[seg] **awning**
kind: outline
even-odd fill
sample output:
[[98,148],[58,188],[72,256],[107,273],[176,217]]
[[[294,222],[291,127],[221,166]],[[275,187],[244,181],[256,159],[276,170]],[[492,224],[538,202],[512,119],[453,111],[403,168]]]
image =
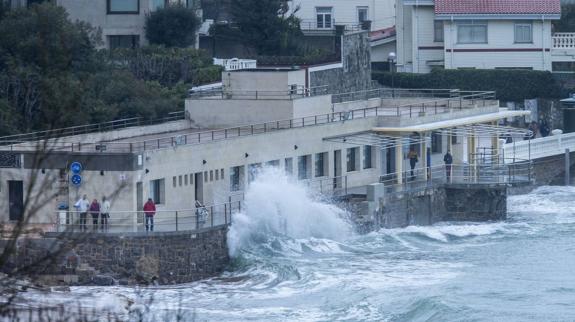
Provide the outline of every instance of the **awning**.
[[439,130],[440,133],[444,135],[461,136],[489,137],[500,136],[523,136],[527,134],[532,134],[531,130],[526,129],[516,128],[504,126],[499,126],[484,124],[476,124],[472,125],[467,125],[463,126]]
[[405,136],[403,137],[383,134],[371,131],[366,131],[364,132],[360,132],[324,138],[323,140],[332,142],[349,144],[352,145],[369,145],[379,147],[383,149],[402,145],[402,146],[421,143],[424,142],[425,138]]
[[426,123],[401,127],[381,127],[373,128],[372,130],[377,133],[402,132],[408,133],[415,132],[425,132],[451,128],[496,121],[507,118],[529,115],[530,111],[513,111],[505,110],[495,113],[491,113],[448,120]]

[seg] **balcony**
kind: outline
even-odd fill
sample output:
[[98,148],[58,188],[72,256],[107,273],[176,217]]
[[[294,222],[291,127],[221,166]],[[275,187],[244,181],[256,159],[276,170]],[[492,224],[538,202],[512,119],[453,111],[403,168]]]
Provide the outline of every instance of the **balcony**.
[[334,18],[330,21],[319,21],[312,19],[303,19],[300,23],[300,28],[305,35],[312,36],[333,36],[339,33],[359,31],[362,30],[370,30],[371,23],[367,21],[363,23],[355,22],[348,22],[336,21]]
[[575,50],[575,33],[555,33],[552,37],[552,49],[555,50]]
[[569,32],[567,33],[557,33],[553,34],[552,39],[551,58],[552,64],[552,68],[553,72],[562,73],[571,73],[575,72],[574,66],[575,60],[575,32],[571,33]]

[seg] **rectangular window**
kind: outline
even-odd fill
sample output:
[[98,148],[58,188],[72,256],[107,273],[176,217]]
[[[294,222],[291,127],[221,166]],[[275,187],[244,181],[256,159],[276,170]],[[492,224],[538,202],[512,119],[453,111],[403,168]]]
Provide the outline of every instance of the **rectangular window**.
[[452,134],[451,137],[451,144],[454,145],[458,143],[457,136],[458,135]]
[[264,164],[268,167],[279,167],[279,160],[274,160],[270,161],[269,161]]
[[166,0],[150,0],[150,10],[152,11],[163,8],[168,4],[168,1]]
[[372,146],[368,145],[367,145],[363,147],[364,151],[363,156],[363,168],[366,169],[370,169],[373,167],[372,162]]
[[248,181],[250,182],[254,181],[257,176],[261,170],[262,166],[261,163],[257,163],[253,164],[250,164],[248,167]]
[[208,182],[208,171],[205,171],[204,174],[203,178],[204,176],[204,182]]
[[184,175],[184,185],[187,186],[188,184],[188,175],[186,175],[188,174]]
[[173,187],[176,187],[177,185],[177,178],[175,175],[173,178]]
[[220,171],[220,176],[223,181],[224,178],[224,171],[223,167]]
[[150,196],[153,200],[155,204],[164,204],[165,202],[165,180],[163,179],[159,179],[155,180],[151,180],[150,183]]
[[331,29],[332,27],[332,7],[316,7],[316,12],[317,28],[320,29]]
[[233,166],[230,170],[230,191],[239,191],[240,189],[240,167],[238,166],[234,167]]
[[443,21],[437,20],[435,21],[434,22],[434,42],[444,42],[444,25]]
[[139,35],[109,35],[108,38],[109,43],[109,47],[110,49],[125,48],[134,49],[139,47]]
[[327,159],[327,152],[323,152],[325,153],[317,153],[315,156],[315,177],[322,177],[327,175],[326,171]]
[[219,180],[219,171],[217,168],[215,171],[215,179],[216,181]]
[[471,20],[467,21],[461,21],[457,23],[457,39],[458,43],[462,44],[466,44],[487,43],[487,39],[488,27],[487,21],[479,20]]
[[524,22],[520,22],[522,23],[515,23],[515,43],[532,43],[533,41],[533,34],[532,23]]
[[139,0],[107,0],[107,14],[139,14],[140,5]]
[[309,172],[310,170],[309,165],[310,159],[310,155],[305,155],[303,156],[299,156],[298,159],[298,179],[302,180],[304,179],[308,179],[310,176]]
[[442,153],[442,136],[441,134],[437,132],[433,132],[431,135],[431,149],[432,153]]
[[210,170],[210,182],[212,182],[214,178],[214,175],[213,170]]
[[293,175],[293,159],[291,158],[286,158],[285,161],[285,170],[286,174]]
[[347,151],[346,156],[347,172],[357,171],[357,164],[358,150],[359,148],[355,147],[357,148],[348,148]]
[[179,185],[181,188],[182,184],[182,175],[179,175],[178,180]]
[[360,23],[362,23],[369,20],[368,11],[368,7],[357,7],[358,21]]
[[190,185],[193,185],[194,183],[194,178],[193,174],[189,174]]

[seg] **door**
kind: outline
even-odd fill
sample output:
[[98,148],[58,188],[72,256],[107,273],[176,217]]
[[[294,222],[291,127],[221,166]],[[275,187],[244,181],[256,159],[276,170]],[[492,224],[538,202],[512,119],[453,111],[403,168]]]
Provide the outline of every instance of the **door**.
[[[141,182],[137,182],[136,185],[136,210],[139,211],[143,211],[143,203],[144,205],[143,196],[143,183]],[[144,219],[143,215],[139,215],[138,217],[137,215],[137,222],[139,223],[143,223]]]
[[9,205],[9,219],[12,221],[22,220],[24,211],[23,188],[23,181],[8,181]]
[[395,147],[391,147],[386,149],[386,174],[391,174],[395,173]]
[[203,181],[204,183],[203,177],[203,173],[201,172],[197,172],[199,173],[195,173],[194,177],[195,183],[194,190],[195,188],[195,200],[196,200],[203,204],[204,203],[203,198]]
[[342,186],[342,180],[341,175],[342,177],[341,160],[341,150],[337,150],[335,151],[334,152],[334,161],[333,166],[334,166],[333,170],[334,176],[334,189],[341,188]]

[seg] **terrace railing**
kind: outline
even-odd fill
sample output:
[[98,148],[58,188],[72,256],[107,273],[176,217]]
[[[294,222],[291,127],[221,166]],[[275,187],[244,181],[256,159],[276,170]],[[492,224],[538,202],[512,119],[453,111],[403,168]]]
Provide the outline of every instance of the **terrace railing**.
[[564,154],[567,148],[571,151],[575,151],[575,133],[567,133],[565,134],[555,135],[546,137],[520,141],[504,144],[503,147],[504,153],[507,161],[511,161],[515,158],[520,159],[535,159]]
[[[207,206],[195,209],[167,210],[156,211],[154,217],[153,232],[162,232],[195,231],[218,227],[231,224],[233,214],[242,211],[242,201],[231,202]],[[52,226],[54,232],[83,232],[106,233],[146,232],[146,214],[142,211],[112,211],[106,225],[99,214],[94,218],[90,212],[85,216],[76,211],[68,211],[64,210],[56,213]]]
[[[458,110],[471,109],[492,104],[495,92],[461,92],[469,95],[462,95],[454,97],[427,101],[423,102],[392,107],[372,107],[292,119],[268,122],[222,129],[206,131],[134,142],[125,142],[71,143],[59,142],[49,147],[54,151],[91,152],[98,151],[105,151],[109,153],[137,153],[145,151],[188,145],[200,144],[246,136],[261,134],[283,130],[321,125],[382,116],[406,118],[416,118],[426,115],[433,115],[447,113]],[[15,150],[38,149],[36,145],[15,144],[8,146],[0,146],[0,150]]]
[[575,33],[555,33],[552,37],[553,49],[575,49]]
[[301,86],[295,86],[281,91],[232,91],[220,88],[195,91],[190,91],[188,97],[191,99],[223,99],[246,100],[289,100],[312,96],[324,95],[328,94],[328,86],[323,86],[308,88]]
[[147,120],[141,117],[129,118],[100,123],[82,125],[57,129],[5,136],[0,138],[0,145],[10,145],[25,142],[51,139],[85,134],[110,131],[133,127],[158,124],[185,119],[185,115],[184,110],[180,112],[172,112],[166,117],[155,119]]

